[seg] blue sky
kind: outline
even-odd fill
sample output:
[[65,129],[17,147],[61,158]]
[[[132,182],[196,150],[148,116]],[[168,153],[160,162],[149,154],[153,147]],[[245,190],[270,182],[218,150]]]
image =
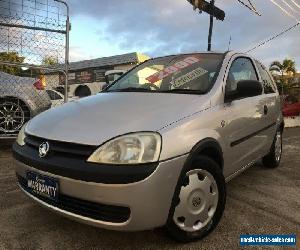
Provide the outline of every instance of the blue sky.
[[[158,56],[175,53],[200,51],[207,49],[208,15],[193,11],[192,6],[185,0],[143,0],[125,0],[121,1],[115,0],[108,1],[100,0],[92,0],[86,1],[70,0],[72,29],[71,36],[71,61],[95,58],[136,51],[153,56]],[[294,24],[296,20],[284,13],[269,0],[253,0],[257,8],[262,13],[261,18],[239,4],[237,0],[216,0],[216,4],[225,10],[227,16],[224,22],[216,21],[213,39],[213,50],[227,50],[230,37],[232,36],[231,49],[245,51],[277,32]],[[294,58],[300,69],[300,25],[299,27],[261,48],[251,53],[267,65],[274,60],[281,60],[286,57]],[[285,0],[292,8],[284,4],[284,0],[276,0],[298,19],[300,19],[300,8],[293,4],[292,0]],[[300,0],[293,1],[300,5]]]

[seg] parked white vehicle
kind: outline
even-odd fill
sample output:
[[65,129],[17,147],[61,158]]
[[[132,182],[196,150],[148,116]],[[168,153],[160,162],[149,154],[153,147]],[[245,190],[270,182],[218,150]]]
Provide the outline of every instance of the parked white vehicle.
[[69,85],[69,95],[71,96],[84,97],[92,95],[94,95],[100,92],[105,84],[104,82],[98,83],[100,82],[92,82],[94,83],[78,84]]
[[[68,94],[70,98],[76,97],[79,98],[86,97],[92,95],[98,94],[100,92],[107,86],[115,81],[125,73],[126,73],[126,70],[110,70],[105,73],[105,77],[106,81],[104,82],[97,82],[78,84],[69,84],[69,87]],[[60,87],[56,88],[60,93],[64,93],[64,86],[58,86]]]
[[[52,104],[51,107],[54,107],[59,106],[63,104],[64,104],[64,95],[57,91],[55,90],[50,89],[46,90],[46,91],[50,99]],[[72,101],[77,100],[80,98],[78,97],[70,97],[69,96],[68,101]]]
[[122,76],[126,71],[127,70],[110,70],[105,73],[105,76],[106,82],[97,82],[77,85],[72,85],[71,84],[69,94],[70,92],[72,96],[83,97],[87,96],[94,95],[100,92],[107,86],[111,84]]
[[119,79],[126,71],[124,70],[111,70],[109,72],[108,70],[105,74],[106,82],[108,84],[110,84]]

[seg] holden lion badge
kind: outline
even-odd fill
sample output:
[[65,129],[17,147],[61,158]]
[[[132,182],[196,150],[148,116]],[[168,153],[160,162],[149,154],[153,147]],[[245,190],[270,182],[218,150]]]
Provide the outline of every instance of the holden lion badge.
[[42,143],[39,147],[39,154],[40,158],[42,158],[46,157],[49,151],[50,147],[48,142],[46,142]]

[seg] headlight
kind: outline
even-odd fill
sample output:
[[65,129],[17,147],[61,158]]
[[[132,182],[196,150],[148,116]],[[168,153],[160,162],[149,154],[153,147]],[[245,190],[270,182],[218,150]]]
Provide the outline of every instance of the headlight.
[[119,165],[126,164],[138,164],[154,162],[158,161],[161,149],[161,137],[158,133],[143,132],[141,133],[137,133],[125,135],[112,140],[106,143],[99,148],[89,157],[88,162],[96,163],[111,164]]
[[26,138],[25,133],[25,128],[27,124],[23,125],[23,126],[19,132],[18,136],[16,141],[18,145],[23,146],[25,145],[25,136]]

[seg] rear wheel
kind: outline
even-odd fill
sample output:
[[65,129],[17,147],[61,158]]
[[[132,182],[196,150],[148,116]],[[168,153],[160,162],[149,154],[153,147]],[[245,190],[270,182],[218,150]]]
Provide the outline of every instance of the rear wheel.
[[226,197],[226,189],[225,180],[219,166],[212,160],[204,156],[199,156],[192,162],[191,166],[186,168],[183,172],[176,189],[167,224],[167,229],[171,237],[182,242],[188,242],[200,239],[204,237],[214,230],[221,218],[225,207]]
[[278,130],[275,136],[271,149],[269,154],[264,157],[263,158],[263,165],[269,168],[275,168],[279,166],[282,156],[282,131],[280,130]]
[[17,134],[22,127],[30,118],[30,113],[28,107],[20,100],[16,98],[5,98],[0,100],[0,133],[3,134],[9,135],[13,135]]

